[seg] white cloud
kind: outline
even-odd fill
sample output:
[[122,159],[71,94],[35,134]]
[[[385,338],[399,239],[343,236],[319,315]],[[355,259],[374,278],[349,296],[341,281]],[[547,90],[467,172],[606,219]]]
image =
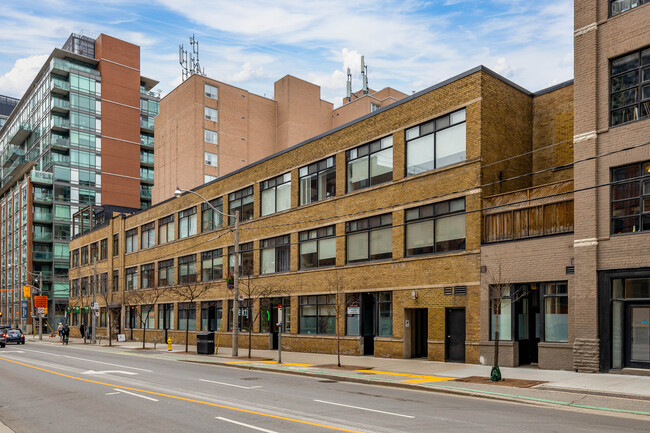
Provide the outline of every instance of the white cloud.
[[36,55],[18,59],[11,70],[0,77],[0,94],[20,98],[34,78],[47,59],[49,55]]

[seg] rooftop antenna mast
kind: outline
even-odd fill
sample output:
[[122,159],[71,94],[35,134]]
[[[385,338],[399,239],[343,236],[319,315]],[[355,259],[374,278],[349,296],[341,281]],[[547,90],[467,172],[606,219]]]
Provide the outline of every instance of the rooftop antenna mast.
[[348,66],[347,71],[347,78],[346,91],[346,95],[348,102],[351,102],[352,84],[352,76],[350,68]]
[[205,76],[205,70],[201,68],[199,60],[199,43],[194,34],[189,39],[190,45],[192,49],[190,53],[186,50],[185,51],[183,44],[179,45],[179,62],[182,68],[182,80],[184,81],[192,75],[196,74]]
[[363,89],[363,94],[366,95],[369,93],[368,88],[367,66],[365,63],[365,56],[361,55],[361,70]]

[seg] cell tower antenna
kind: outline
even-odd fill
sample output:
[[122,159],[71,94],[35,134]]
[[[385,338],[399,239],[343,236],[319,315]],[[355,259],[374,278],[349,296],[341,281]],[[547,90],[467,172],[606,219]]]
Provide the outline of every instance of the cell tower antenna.
[[192,75],[196,74],[205,76],[205,70],[200,66],[199,57],[199,43],[194,34],[189,39],[191,49],[191,53],[184,49],[183,44],[179,45],[179,62],[182,68],[182,80],[184,81]]
[[352,76],[350,68],[348,66],[347,71],[347,78],[346,91],[346,95],[348,102],[351,102],[352,84]]
[[365,56],[361,56],[361,70],[363,89],[363,94],[366,95],[369,93],[368,88],[368,80],[367,73],[368,75],[367,66],[365,63]]

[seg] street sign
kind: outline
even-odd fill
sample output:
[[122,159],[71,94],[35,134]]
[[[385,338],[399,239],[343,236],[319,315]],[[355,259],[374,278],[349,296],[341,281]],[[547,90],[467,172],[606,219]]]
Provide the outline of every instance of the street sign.
[[80,307],[79,306],[75,306],[74,308],[74,312],[77,313],[81,312],[80,311]]
[[47,306],[48,300],[47,296],[34,296],[34,307],[39,308],[46,308]]
[[24,293],[24,297],[29,298],[31,295],[31,290],[30,286],[26,285],[23,287]]
[[45,312],[45,308],[43,307],[39,307],[38,306],[37,311],[39,315],[41,314],[44,314]]
[[28,313],[28,301],[23,300],[22,302],[21,300],[21,319],[27,319]]
[[282,304],[279,304],[278,307],[278,321],[277,326],[282,326],[283,314],[283,308]]
[[239,294],[238,297],[238,301],[244,301],[245,298],[243,294]]
[[97,311],[99,310],[95,311],[95,316],[98,317],[99,317],[99,311]]
[[91,309],[94,310],[99,310],[99,303],[97,302],[91,302]]

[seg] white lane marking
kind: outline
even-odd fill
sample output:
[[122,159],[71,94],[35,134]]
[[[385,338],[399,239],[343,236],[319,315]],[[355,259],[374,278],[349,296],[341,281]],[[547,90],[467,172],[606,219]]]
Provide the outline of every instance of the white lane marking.
[[251,429],[268,433],[278,433],[274,431],[262,428],[247,424],[233,420],[221,417],[216,417],[214,418],[223,421],[250,428]]
[[379,413],[408,418],[414,418],[416,417],[412,416],[400,414],[384,411],[361,407],[326,401],[318,400],[313,400],[316,402],[333,405],[346,407],[356,409]]
[[110,393],[105,393],[105,395],[116,395],[121,393],[118,392],[108,392]]
[[199,379],[200,381],[212,383],[217,384],[234,387],[242,389],[255,389],[263,387],[261,386],[253,386],[249,387],[233,384],[209,380],[201,379]]
[[131,392],[127,391],[122,389],[114,388],[114,390],[119,392],[124,393],[138,397],[146,399],[153,401],[158,402],[159,400],[146,396],[141,395]]
[[17,353],[24,353],[24,351],[20,350],[4,350],[0,353],[4,354]]
[[91,359],[88,359],[66,355],[57,354],[49,352],[41,351],[30,349],[23,349],[30,352],[34,352],[44,354],[51,356],[56,356],[79,360],[89,362],[93,362],[106,365],[117,367],[125,368],[147,372],[152,372],[152,370],[145,369],[139,368],[123,365],[110,363]]
[[81,373],[81,374],[88,375],[100,375],[104,374],[117,373],[129,375],[136,375],[139,373],[125,371],[115,370],[96,371],[92,370],[88,370]]

